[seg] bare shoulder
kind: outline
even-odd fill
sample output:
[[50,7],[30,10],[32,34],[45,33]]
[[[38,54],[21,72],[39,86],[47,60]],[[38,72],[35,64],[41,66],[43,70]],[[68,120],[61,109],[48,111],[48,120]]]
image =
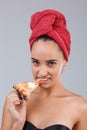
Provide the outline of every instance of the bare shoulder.
[[78,106],[78,109],[82,110],[86,110],[87,108],[87,99],[86,99],[82,96],[77,94],[73,94],[73,99]]
[[[79,107],[77,107],[81,114],[81,111],[83,113],[84,111],[86,115],[87,111],[87,100],[82,96],[77,96],[77,98],[76,102],[78,106]],[[83,114],[80,116],[85,116]]]
[[86,99],[82,96],[74,93],[70,93],[70,100],[72,103],[72,105],[73,103],[76,109],[77,111],[78,109],[78,113],[80,110],[80,113],[84,111],[87,111],[87,99]]
[[83,97],[79,95],[75,95],[77,94],[73,95],[73,101],[75,104],[75,109],[77,117],[77,120],[74,127],[74,130],[87,130],[87,100]]

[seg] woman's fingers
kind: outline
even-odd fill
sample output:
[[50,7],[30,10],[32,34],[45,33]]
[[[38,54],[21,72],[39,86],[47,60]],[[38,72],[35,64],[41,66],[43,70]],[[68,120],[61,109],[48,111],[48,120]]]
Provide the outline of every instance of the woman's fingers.
[[6,99],[7,103],[7,107],[9,112],[12,116],[15,122],[17,120],[25,119],[26,115],[26,104],[24,100],[19,98],[18,93],[15,91],[11,92],[7,97],[7,101]]

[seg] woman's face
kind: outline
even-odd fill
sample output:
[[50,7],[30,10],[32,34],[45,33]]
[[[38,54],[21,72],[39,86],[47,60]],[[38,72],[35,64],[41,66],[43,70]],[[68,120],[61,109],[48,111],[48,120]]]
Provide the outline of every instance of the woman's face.
[[35,80],[38,79],[40,79],[41,86],[46,87],[52,86],[56,84],[60,80],[62,71],[64,66],[65,66],[66,62],[66,60],[65,60],[62,52],[59,48],[57,44],[53,41],[47,41],[49,40],[45,41],[43,40],[37,40],[39,41],[35,41],[33,44],[31,51],[31,64],[33,76]]

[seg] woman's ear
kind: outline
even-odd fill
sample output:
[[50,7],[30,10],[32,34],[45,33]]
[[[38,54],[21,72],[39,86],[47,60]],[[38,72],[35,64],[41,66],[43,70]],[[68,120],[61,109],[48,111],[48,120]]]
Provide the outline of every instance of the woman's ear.
[[64,59],[64,67],[67,66],[68,62],[67,63],[66,59]]

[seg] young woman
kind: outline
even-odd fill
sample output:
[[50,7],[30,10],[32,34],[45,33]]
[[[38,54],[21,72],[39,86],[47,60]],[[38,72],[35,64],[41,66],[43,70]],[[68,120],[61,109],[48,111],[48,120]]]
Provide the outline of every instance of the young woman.
[[32,14],[30,26],[32,30],[32,34],[31,34],[29,42],[30,42],[31,60],[31,64],[32,72],[34,80],[40,80],[40,84],[30,95],[30,99],[27,101],[20,99],[16,91],[11,92],[7,97],[5,103],[3,113],[1,130],[42,130],[40,129],[49,130],[87,130],[87,102],[83,97],[78,95],[71,92],[65,88],[62,82],[61,77],[63,70],[67,65],[70,52],[70,34],[66,26],[66,21],[64,15],[57,11],[48,9],[49,10],[44,10],[40,12],[36,12],[33,16]]

